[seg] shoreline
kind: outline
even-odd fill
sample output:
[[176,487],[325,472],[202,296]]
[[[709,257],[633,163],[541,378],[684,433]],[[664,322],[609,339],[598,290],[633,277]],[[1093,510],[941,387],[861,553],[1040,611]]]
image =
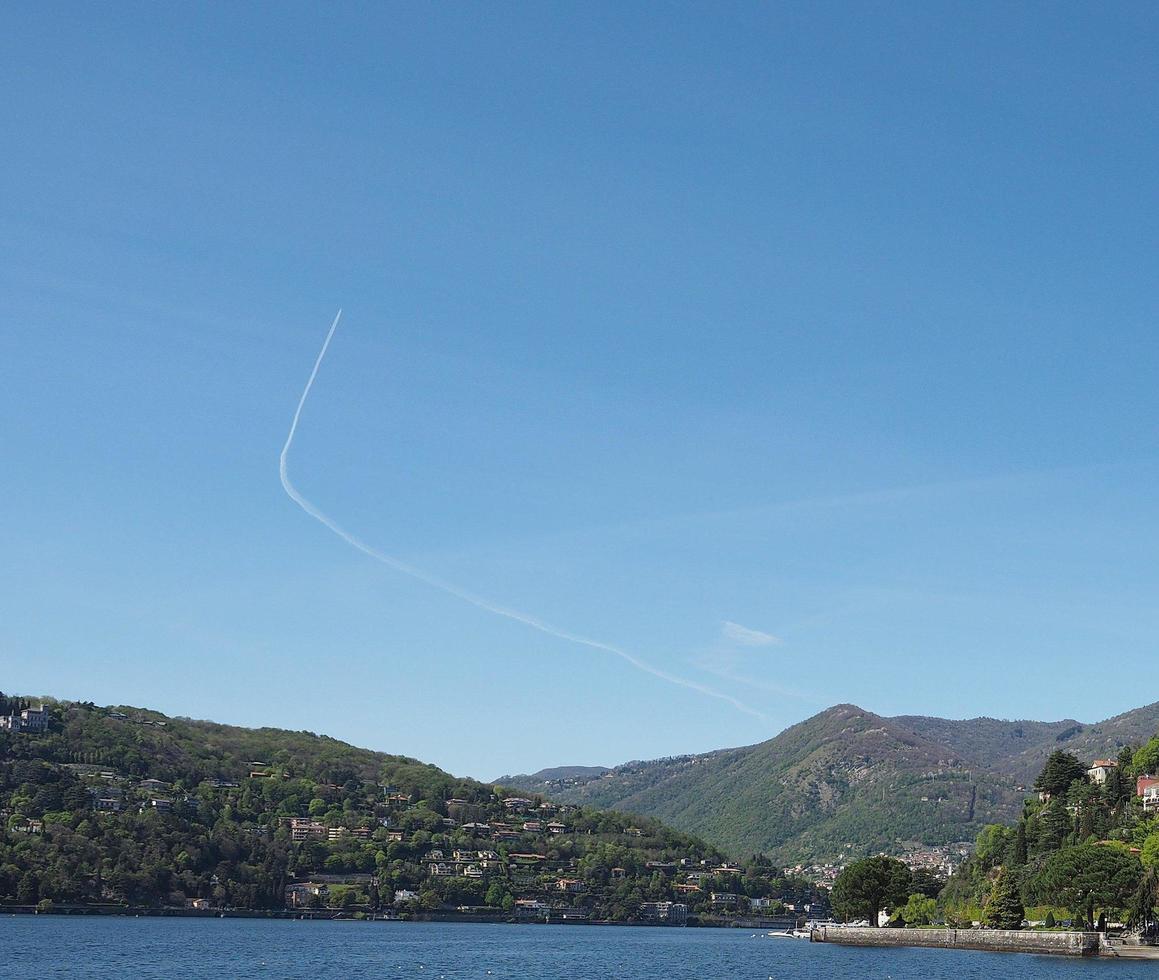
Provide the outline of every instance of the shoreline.
[[1159,959],[1159,947],[1128,945],[1109,940],[1099,932],[1072,931],[1054,932],[1027,930],[878,928],[825,926],[812,930],[809,941],[867,948],[936,948],[1089,958]]
[[422,912],[403,915],[364,912],[359,914],[341,910],[299,910],[199,909],[82,905],[57,905],[50,909],[40,909],[35,906],[0,905],[0,916],[69,916],[92,917],[228,919],[373,923],[421,922],[529,926],[557,925],[578,926],[621,926],[631,928],[690,928],[764,930],[772,928],[771,923],[749,918],[733,920],[719,919],[693,919],[682,925],[662,922],[553,917],[549,918],[518,918],[500,914],[475,914],[459,912]]

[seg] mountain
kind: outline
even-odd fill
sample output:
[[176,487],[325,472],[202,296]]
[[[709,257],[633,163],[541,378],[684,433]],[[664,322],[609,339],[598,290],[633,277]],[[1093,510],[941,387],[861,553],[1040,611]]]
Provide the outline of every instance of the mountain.
[[1011,822],[1020,814],[1026,791],[1051,751],[1062,746],[1085,760],[1117,754],[1122,745],[1142,743],[1159,728],[1159,702],[1092,725],[1072,720],[1053,722],[1011,721],[983,718],[959,721],[917,716],[883,717],[853,705],[838,705],[792,727],[771,740],[752,746],[622,765],[564,788],[539,786],[553,798],[648,815],[701,837],[733,854],[767,853],[776,861],[816,861],[880,851],[899,853],[915,845],[941,846],[972,839],[985,823]]
[[533,792],[545,792],[552,789],[561,790],[575,786],[579,786],[598,778],[611,771],[608,767],[596,766],[562,766],[540,770],[532,774],[506,775],[494,780],[494,784],[512,787]]
[[1095,724],[1087,724],[1071,719],[1056,722],[1006,721],[989,718],[978,718],[960,721],[918,716],[901,716],[891,720],[926,738],[951,747],[1008,776],[1018,785],[1029,785],[1039,773],[1046,758],[1055,749],[1062,748],[1077,755],[1082,760],[1092,760],[1097,757],[1115,757],[1124,745],[1139,745],[1153,736],[1159,728],[1159,701],[1127,712]]
[[[622,921],[658,913],[674,900],[691,914],[709,914],[711,889],[796,903],[817,897],[808,882],[784,877],[764,860],[729,866],[720,850],[649,818],[568,805],[462,778],[415,759],[361,749],[312,732],[245,728],[180,718],[132,707],[48,701],[43,712],[22,700],[0,696],[0,904],[169,908],[282,910],[288,907],[322,915],[377,913],[391,906],[402,915],[471,911],[492,916],[597,918]],[[690,871],[698,872],[706,887],[685,884]]]

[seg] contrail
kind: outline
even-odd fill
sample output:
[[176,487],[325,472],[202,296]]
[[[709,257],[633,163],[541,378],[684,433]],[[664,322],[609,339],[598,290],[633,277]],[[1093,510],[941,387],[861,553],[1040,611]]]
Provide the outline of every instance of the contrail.
[[342,315],[339,309],[328,331],[295,409],[289,431],[279,457],[279,473],[282,486],[289,497],[305,512],[357,550],[399,572],[488,612],[517,622],[550,636],[617,656],[643,672],[670,683],[728,703],[744,713],[764,719],[765,715],[733,697],[693,681],[671,674],[644,661],[624,649],[553,626],[529,614],[502,606],[380,551],[348,531],[301,494],[290,480],[287,461],[303,410]]

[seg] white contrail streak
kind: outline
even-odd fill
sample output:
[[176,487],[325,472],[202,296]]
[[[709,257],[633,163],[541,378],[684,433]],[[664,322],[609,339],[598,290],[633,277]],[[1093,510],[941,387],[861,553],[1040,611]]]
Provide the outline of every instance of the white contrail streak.
[[304,407],[342,315],[339,309],[329,329],[295,409],[289,431],[279,457],[279,476],[285,492],[304,512],[322,524],[350,545],[370,557],[404,574],[488,612],[517,622],[550,636],[617,656],[641,671],[668,682],[729,703],[740,711],[764,719],[765,715],[731,696],[657,668],[621,648],[558,628],[528,614],[501,606],[378,550],[345,529],[301,494],[290,480],[287,461]]

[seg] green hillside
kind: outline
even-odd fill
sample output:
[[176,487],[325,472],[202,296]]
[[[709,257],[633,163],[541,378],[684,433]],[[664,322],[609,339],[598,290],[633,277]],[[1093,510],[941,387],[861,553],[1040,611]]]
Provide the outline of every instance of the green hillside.
[[699,836],[732,853],[764,851],[779,861],[826,861],[839,856],[910,851],[917,845],[939,846],[972,839],[983,825],[1016,820],[1028,787],[1050,753],[1061,746],[1086,758],[1116,754],[1121,746],[1142,741],[1159,726],[1159,705],[1151,705],[1095,725],[1074,722],[1008,722],[985,718],[959,721],[913,716],[885,718],[849,704],[827,710],[756,746],[629,764],[562,788],[529,777],[519,784],[562,800],[650,815]]
[[[138,708],[47,702],[46,730],[0,731],[0,903],[99,904],[158,907],[345,909],[348,914],[393,911],[406,915],[465,908],[515,917],[554,914],[621,919],[660,914],[645,904],[678,901],[692,913],[708,911],[714,888],[747,898],[802,901],[814,893],[806,882],[787,879],[763,859],[729,866],[718,849],[650,819],[555,802],[457,777],[414,759],[364,750],[312,732],[241,728],[162,715]],[[29,706],[0,696],[0,717]]]

